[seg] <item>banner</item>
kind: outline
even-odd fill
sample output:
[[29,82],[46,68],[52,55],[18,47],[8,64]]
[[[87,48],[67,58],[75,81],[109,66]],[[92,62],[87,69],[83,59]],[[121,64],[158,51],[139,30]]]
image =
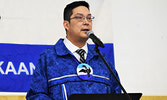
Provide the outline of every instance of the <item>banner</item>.
[[[28,91],[31,80],[31,78],[35,69],[35,66],[38,60],[40,55],[44,50],[53,45],[38,45],[14,44],[10,44],[0,43],[0,92],[26,92]],[[114,57],[113,44],[111,43],[107,43],[109,44],[104,44],[105,46],[105,48],[99,48],[101,52],[107,53],[106,54],[113,64],[114,66]],[[93,45],[92,45],[90,46],[95,46]]]

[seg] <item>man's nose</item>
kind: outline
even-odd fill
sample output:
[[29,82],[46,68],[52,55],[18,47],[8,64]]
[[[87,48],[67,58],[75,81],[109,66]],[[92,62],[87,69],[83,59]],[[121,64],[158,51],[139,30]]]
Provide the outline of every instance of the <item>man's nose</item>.
[[89,25],[89,22],[87,18],[85,16],[83,20],[84,25]]

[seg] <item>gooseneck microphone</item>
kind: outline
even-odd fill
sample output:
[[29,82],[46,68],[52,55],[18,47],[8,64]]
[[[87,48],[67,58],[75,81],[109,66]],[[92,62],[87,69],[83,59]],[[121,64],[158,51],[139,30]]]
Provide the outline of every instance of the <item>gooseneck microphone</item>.
[[100,47],[104,48],[104,45],[101,40],[94,35],[93,31],[88,31],[87,33],[87,37],[92,39],[92,40],[95,44],[95,51],[97,52],[104,63],[109,70],[112,75],[120,87],[124,93],[126,97],[125,96],[125,100],[133,100],[131,98],[122,85],[115,74],[112,70],[111,68],[106,61],[100,52],[98,48],[99,45]]
[[101,47],[104,48],[104,44],[103,43],[99,38],[95,36],[93,31],[88,31],[87,33],[87,37],[92,39],[92,40],[95,44],[96,45]]

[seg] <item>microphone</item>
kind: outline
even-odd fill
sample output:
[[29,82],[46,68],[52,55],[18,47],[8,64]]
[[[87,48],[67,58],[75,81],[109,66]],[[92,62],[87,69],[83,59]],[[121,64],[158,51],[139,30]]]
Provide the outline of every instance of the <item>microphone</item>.
[[101,47],[104,48],[104,44],[102,42],[99,38],[95,36],[93,31],[88,31],[87,33],[87,37],[92,39],[92,40],[95,44],[96,45]]

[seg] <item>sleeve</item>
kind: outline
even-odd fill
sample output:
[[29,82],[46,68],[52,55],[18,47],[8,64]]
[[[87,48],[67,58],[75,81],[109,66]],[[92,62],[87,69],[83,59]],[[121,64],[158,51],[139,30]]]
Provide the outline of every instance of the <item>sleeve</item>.
[[51,100],[51,99],[48,95],[48,86],[47,77],[46,70],[47,72],[46,67],[46,63],[45,56],[43,55],[41,55],[35,70],[31,81],[30,88],[26,96],[26,99],[29,100]]
[[[121,89],[119,85],[113,75],[111,74],[110,78],[112,83],[111,84],[111,93],[121,93]],[[112,64],[113,62],[108,59],[105,55],[104,53],[104,57],[106,58],[104,58],[107,62],[109,66],[119,81],[120,83],[120,79],[118,74],[115,68],[114,64]],[[107,67],[107,66],[106,65],[106,67]]]
[[[115,80],[112,81],[114,82],[113,85],[114,89],[114,93],[121,93],[121,89],[119,85],[115,79],[113,78],[115,77],[111,77]],[[114,68],[114,73],[119,81],[120,83],[120,80],[117,72]]]

